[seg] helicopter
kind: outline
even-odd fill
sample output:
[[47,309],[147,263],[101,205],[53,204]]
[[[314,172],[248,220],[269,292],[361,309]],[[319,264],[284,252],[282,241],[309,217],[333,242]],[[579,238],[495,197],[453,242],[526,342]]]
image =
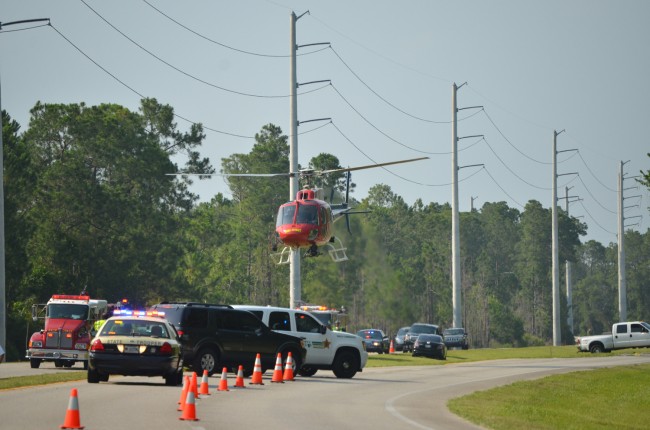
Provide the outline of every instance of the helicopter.
[[[325,247],[333,261],[338,262],[348,260],[340,240],[333,233],[333,223],[345,216],[349,232],[349,222],[348,215],[355,213],[364,213],[369,211],[354,211],[348,206],[349,188],[351,171],[374,168],[423,160],[430,157],[416,158],[361,166],[318,171],[313,169],[304,169],[294,173],[273,173],[265,174],[247,173],[215,174],[217,175],[235,177],[298,177],[306,181],[305,187],[297,192],[295,199],[285,203],[280,206],[277,213],[275,230],[276,240],[272,247],[275,253],[278,249],[278,243],[285,246],[278,255],[278,264],[285,264],[289,262],[290,251],[298,249],[306,249],[305,257],[313,257],[321,255],[319,247]],[[322,188],[312,188],[309,181],[313,178],[346,171],[346,183],[345,199],[343,203],[335,205],[324,200]],[[189,175],[186,173],[177,173],[172,175]],[[212,176],[209,174],[200,174],[200,176]]]

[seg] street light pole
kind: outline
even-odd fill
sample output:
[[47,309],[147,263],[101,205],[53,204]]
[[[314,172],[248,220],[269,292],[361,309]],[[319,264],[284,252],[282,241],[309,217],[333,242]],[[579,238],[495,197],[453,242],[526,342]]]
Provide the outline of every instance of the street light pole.
[[[5,255],[5,237],[4,204],[4,165],[3,142],[3,131],[1,95],[1,84],[0,87],[0,346],[7,350],[6,337],[6,278]],[[33,19],[8,22],[4,23],[0,22],[0,31],[6,26],[47,21],[49,25],[49,18],[44,18],[40,19]]]

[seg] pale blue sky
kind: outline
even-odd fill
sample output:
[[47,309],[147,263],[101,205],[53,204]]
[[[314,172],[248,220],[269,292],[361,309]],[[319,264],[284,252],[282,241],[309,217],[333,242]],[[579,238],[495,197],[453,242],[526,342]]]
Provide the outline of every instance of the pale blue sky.
[[[334,1],[246,0],[240,1],[100,0],[0,0],[0,22],[49,17],[53,26],[13,32],[30,25],[5,27],[0,36],[1,106],[26,129],[30,110],[37,100],[48,103],[115,103],[137,110],[141,93],[173,106],[178,116],[205,124],[207,137],[202,151],[218,169],[222,157],[251,151],[254,134],[270,122],[289,132],[289,13],[304,14],[297,23],[297,44],[331,42],[331,48],[300,48],[297,64],[298,82],[332,79],[332,84],[303,85],[298,102],[298,120],[332,117],[332,123],[304,123],[299,130],[299,162],[303,165],[322,151],[336,155],[344,167],[429,155],[431,160],[383,169],[354,172],[355,198],[362,199],[373,184],[385,183],[412,205],[416,198],[442,203],[451,201],[451,84],[468,82],[458,92],[458,107],[484,106],[485,111],[467,110],[459,112],[458,136],[484,135],[486,140],[462,139],[459,143],[459,165],[485,164],[485,169],[460,169],[460,211],[469,211],[471,198],[479,209],[486,202],[504,201],[521,210],[530,198],[551,206],[551,169],[553,130],[567,130],[558,137],[558,150],[580,149],[559,155],[558,173],[580,172],[580,176],[559,177],[559,197],[564,197],[564,186],[573,186],[569,194],[583,199],[570,205],[570,212],[587,222],[590,234],[582,240],[594,239],[606,245],[616,240],[617,178],[620,161],[629,161],[624,168],[629,178],[650,168],[648,129],[650,117],[649,1],[402,1]],[[626,190],[626,215],[642,233],[648,229],[648,191],[642,187]],[[206,201],[227,189],[222,179],[211,179],[192,188]],[[189,123],[178,118],[179,129],[186,130]],[[624,186],[637,187],[631,178]]]

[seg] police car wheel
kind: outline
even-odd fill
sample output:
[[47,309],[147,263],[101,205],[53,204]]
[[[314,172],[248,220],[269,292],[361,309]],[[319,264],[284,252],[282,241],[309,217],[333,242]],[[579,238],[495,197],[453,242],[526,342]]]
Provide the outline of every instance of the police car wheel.
[[304,366],[298,371],[298,375],[305,377],[310,377],[317,373],[318,369],[306,366]]
[[355,354],[349,351],[340,351],[336,356],[332,368],[333,372],[337,378],[344,378],[348,379],[353,377],[357,372],[359,365],[358,360]]
[[100,381],[100,377],[99,373],[95,370],[91,369],[88,369],[87,378],[87,382],[90,383],[99,383]]
[[172,374],[167,375],[164,377],[165,381],[166,386],[178,386],[182,384],[183,380],[183,375],[182,370],[178,370],[180,371],[173,372]]

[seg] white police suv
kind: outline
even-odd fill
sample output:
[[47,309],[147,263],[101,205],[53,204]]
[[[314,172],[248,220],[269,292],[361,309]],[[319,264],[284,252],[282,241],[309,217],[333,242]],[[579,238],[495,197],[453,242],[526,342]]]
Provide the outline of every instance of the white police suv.
[[308,312],[295,309],[265,306],[243,305],[231,305],[236,309],[247,310],[255,315],[272,330],[289,334],[304,339],[304,345],[307,352],[304,363],[298,372],[299,376],[312,376],[319,370],[332,370],[337,378],[352,378],[357,372],[361,372],[367,363],[368,355],[363,340],[354,334],[344,332],[332,331],[324,325]]

